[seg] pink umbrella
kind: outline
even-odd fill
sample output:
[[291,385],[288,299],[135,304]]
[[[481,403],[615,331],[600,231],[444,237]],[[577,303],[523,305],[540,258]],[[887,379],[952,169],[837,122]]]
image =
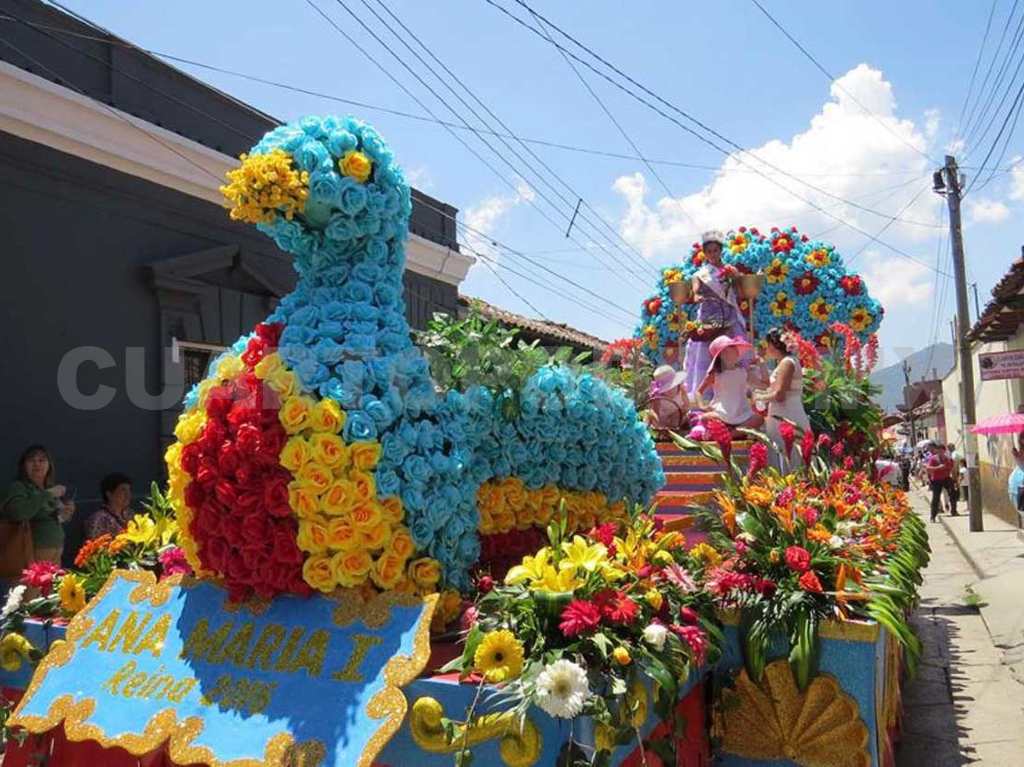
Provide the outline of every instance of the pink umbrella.
[[972,433],[982,435],[1013,434],[1021,433],[1024,429],[1024,413],[1017,412],[998,416],[981,421],[971,428]]

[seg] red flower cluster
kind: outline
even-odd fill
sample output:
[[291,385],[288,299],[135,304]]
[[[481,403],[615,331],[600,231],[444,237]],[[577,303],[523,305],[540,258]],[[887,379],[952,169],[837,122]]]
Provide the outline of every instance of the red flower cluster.
[[597,605],[587,600],[572,600],[562,613],[559,627],[564,636],[571,638],[594,630],[601,622],[601,612]]
[[657,315],[660,310],[662,305],[662,301],[660,297],[653,297],[644,302],[644,308],[646,313],[651,316]]
[[731,431],[725,423],[717,419],[708,419],[703,422],[709,438],[717,444],[722,453],[725,460],[729,462],[732,448],[732,436]]
[[785,455],[788,459],[791,453],[792,448],[795,442],[796,434],[794,425],[790,421],[780,420],[779,427],[779,433],[783,441]]
[[794,290],[799,295],[808,295],[814,292],[820,283],[820,279],[814,275],[812,271],[808,270],[794,280]]
[[593,601],[600,611],[602,618],[612,623],[622,625],[628,625],[635,621],[639,612],[639,608],[636,602],[622,592],[612,589],[605,589],[595,595]]
[[288,501],[288,485],[293,476],[279,464],[279,454],[288,437],[278,419],[279,397],[256,376],[252,368],[275,349],[282,329],[280,325],[260,324],[241,357],[247,370],[234,380],[223,381],[211,390],[206,403],[207,422],[199,439],[182,449],[181,467],[192,479],[185,491],[185,502],[195,511],[189,531],[197,542],[200,563],[223,579],[233,602],[256,596],[269,599],[280,593],[308,595],[311,591],[302,576],[303,553],[296,544],[297,524]]
[[846,295],[853,296],[860,295],[863,290],[863,284],[861,278],[856,275],[847,275],[840,278],[840,285],[846,294]]
[[49,595],[53,587],[54,578],[65,572],[57,563],[41,560],[31,562],[21,573],[21,584],[38,589],[43,596]]
[[816,574],[813,571],[809,570],[803,573],[799,579],[799,584],[801,588],[810,593],[823,593],[823,588]]
[[809,465],[815,445],[815,436],[809,427],[803,434],[801,445],[801,452],[803,461],[805,465]]
[[636,620],[639,614],[639,605],[623,592],[612,589],[606,589],[595,594],[592,600],[573,599],[562,612],[559,627],[565,637],[570,638],[595,630],[603,620],[613,624],[628,625]]
[[616,552],[614,540],[619,526],[613,522],[608,522],[594,527],[587,533],[587,537],[603,544],[607,550],[608,556],[614,556]]
[[752,478],[767,466],[768,452],[767,446],[761,442],[754,442],[749,449],[749,459],[747,475]]
[[795,572],[803,573],[809,571],[811,560],[811,554],[803,547],[794,545],[787,548],[785,552],[785,561],[787,566]]

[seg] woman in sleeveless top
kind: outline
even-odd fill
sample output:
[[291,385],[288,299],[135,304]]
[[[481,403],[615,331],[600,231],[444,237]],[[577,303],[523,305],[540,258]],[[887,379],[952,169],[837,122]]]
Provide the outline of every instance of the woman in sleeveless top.
[[[757,393],[756,398],[768,403],[765,433],[774,445],[774,464],[782,470],[793,469],[802,465],[799,442],[803,432],[810,429],[810,420],[803,406],[802,392],[803,384],[802,368],[798,359],[790,354],[778,330],[771,330],[765,337],[768,357],[778,361],[770,377],[768,390]],[[785,447],[779,428],[784,418],[793,423],[796,433],[796,440],[785,463],[781,460],[785,453]]]

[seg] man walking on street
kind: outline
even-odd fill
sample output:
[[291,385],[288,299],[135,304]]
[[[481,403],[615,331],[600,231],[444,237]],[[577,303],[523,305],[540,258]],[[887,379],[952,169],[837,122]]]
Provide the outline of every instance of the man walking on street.
[[941,499],[943,491],[947,493],[950,504],[952,516],[957,516],[957,499],[954,490],[953,478],[954,462],[951,457],[947,454],[945,445],[941,444],[936,445],[925,465],[931,491],[931,504],[930,513],[932,522],[936,521],[941,507]]

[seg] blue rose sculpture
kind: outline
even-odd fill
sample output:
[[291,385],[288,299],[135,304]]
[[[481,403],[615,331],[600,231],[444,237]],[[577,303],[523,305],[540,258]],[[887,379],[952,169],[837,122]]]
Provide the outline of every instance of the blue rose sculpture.
[[271,315],[211,366],[212,374],[188,395],[168,459],[171,498],[178,514],[185,553],[198,573],[215,575],[237,598],[344,588],[429,592],[446,586],[464,590],[481,559],[481,540],[538,529],[563,506],[575,527],[596,523],[634,503],[646,503],[664,479],[652,443],[626,396],[597,379],[554,364],[537,371],[520,394],[521,411],[511,420],[498,411],[488,390],[438,392],[406,322],[402,278],[411,205],[410,189],[388,146],[372,127],[354,118],[308,117],[270,131],[242,160],[223,189],[234,219],[253,223],[293,257],[299,281]]
[[[841,254],[831,244],[801,235],[795,226],[783,231],[773,227],[767,236],[753,228],[741,227],[728,233],[722,259],[742,272],[763,274],[766,282],[754,305],[754,320],[759,333],[775,328],[792,329],[823,347],[831,347],[836,341],[829,328],[837,322],[849,325],[863,340],[877,330],[884,314],[882,306],[869,295],[863,279],[845,268]],[[688,259],[683,263],[664,268],[655,294],[642,303],[640,321],[633,336],[643,341],[645,352],[657,363],[668,361],[666,350],[677,345],[681,334],[688,331],[687,324],[695,318],[695,305],[679,304],[672,300],[672,284],[690,280],[704,260],[701,245],[695,243]],[[745,314],[749,309],[745,300],[741,306]]]

